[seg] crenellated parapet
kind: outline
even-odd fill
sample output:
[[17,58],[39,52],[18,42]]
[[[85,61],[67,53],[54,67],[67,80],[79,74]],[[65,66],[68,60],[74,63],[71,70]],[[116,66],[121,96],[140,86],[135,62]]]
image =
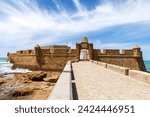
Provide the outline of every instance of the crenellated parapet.
[[92,50],[94,51],[94,56],[119,56],[122,57],[120,56],[126,57],[124,56],[129,57],[129,56],[132,57],[130,56],[135,57],[141,57],[142,54],[140,53],[142,53],[140,47],[136,48],[135,47],[132,49],[122,49],[121,51],[118,49],[107,49],[99,50],[101,49],[96,49]]
[[104,49],[102,53],[99,54],[102,55],[110,55],[115,56],[116,55],[120,55],[119,50],[117,49],[112,50],[110,49]]
[[33,48],[35,49],[26,50],[22,50],[16,51],[16,55],[21,55],[19,56],[24,55],[37,55],[41,53],[44,55],[55,55],[60,54],[58,55],[63,54],[67,54],[73,52],[71,51],[72,49],[70,47],[66,46],[48,46],[42,47],[38,45]]
[[17,51],[16,54],[17,55],[35,55],[35,50],[19,50],[21,51]]

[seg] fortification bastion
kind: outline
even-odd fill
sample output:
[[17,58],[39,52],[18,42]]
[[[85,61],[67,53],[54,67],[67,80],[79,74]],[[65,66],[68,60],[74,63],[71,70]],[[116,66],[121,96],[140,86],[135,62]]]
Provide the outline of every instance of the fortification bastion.
[[63,70],[64,67],[67,62],[67,61],[72,60],[77,60],[75,59],[82,60],[94,60],[107,63],[116,65],[129,68],[130,69],[144,71],[146,71],[142,55],[142,52],[140,47],[136,46],[131,49],[124,49],[121,51],[118,49],[106,49],[102,50],[98,49],[93,49],[93,43],[89,43],[87,38],[85,37],[83,37],[81,42],[80,43],[76,43],[76,49],[72,49],[71,47],[64,45],[43,46],[36,45],[34,48],[35,49],[25,50],[20,50],[15,53],[8,53],[7,55],[11,63],[13,63],[13,68],[27,68],[33,70]]

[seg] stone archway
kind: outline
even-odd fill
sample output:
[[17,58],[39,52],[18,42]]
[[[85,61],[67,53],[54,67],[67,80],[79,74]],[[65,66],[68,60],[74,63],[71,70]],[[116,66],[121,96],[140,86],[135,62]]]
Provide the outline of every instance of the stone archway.
[[[93,44],[88,42],[88,39],[85,37],[83,37],[81,43],[77,43],[76,46],[76,58],[79,60],[83,60],[81,59],[88,60],[93,58]],[[82,57],[83,54],[83,59]]]

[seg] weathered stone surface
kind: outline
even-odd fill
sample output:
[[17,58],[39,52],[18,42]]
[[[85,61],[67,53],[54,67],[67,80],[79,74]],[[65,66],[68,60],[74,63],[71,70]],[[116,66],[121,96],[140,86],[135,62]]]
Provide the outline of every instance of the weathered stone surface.
[[21,87],[23,88],[18,88],[12,92],[12,96],[16,97],[19,96],[24,96],[31,95],[32,94],[34,90],[30,88],[26,87]]
[[21,74],[15,74],[15,78],[18,79],[20,79],[21,81],[21,79],[25,81],[30,81],[28,80],[37,81],[43,81],[43,79],[47,77],[47,73],[45,72],[39,71],[35,71],[33,72]]
[[16,90],[20,90],[21,91],[22,86],[23,88],[23,84],[16,82],[12,80],[13,81],[10,80],[8,81],[6,81],[8,82],[1,86],[2,91],[1,89],[0,93],[1,95],[0,94],[0,99],[11,99],[14,95],[12,94],[14,94]]
[[29,78],[30,79],[33,81],[43,81],[43,79],[47,77],[47,73],[43,72],[39,72],[41,73],[35,73],[30,75]]
[[8,57],[11,63],[13,63],[13,68],[17,68],[18,67],[23,68],[27,68],[33,70],[58,70],[62,71],[64,67],[68,60],[74,60],[76,59],[81,60],[80,55],[82,49],[84,49],[88,50],[88,52],[86,56],[86,59],[91,59],[97,61],[103,62],[120,66],[125,67],[136,70],[145,71],[146,71],[146,69],[143,61],[142,54],[140,47],[134,47],[131,49],[125,49],[120,52],[120,50],[116,49],[104,49],[102,53],[101,50],[97,49],[93,49],[93,43],[89,43],[88,40],[86,42],[84,37],[82,42],[76,44],[76,49],[71,49],[70,47],[66,46],[54,45],[56,46],[37,46],[32,50],[28,50],[18,51],[15,53],[10,53],[9,52]]
[[2,78],[0,80],[0,85],[4,83],[6,83],[6,79]]
[[54,83],[56,83],[58,79],[58,77],[54,78],[48,78],[44,79],[44,81]]
[[[59,77],[60,73],[61,72],[49,72],[35,71],[35,72],[20,74],[15,74],[13,78],[5,79],[7,78],[1,78],[0,81],[0,99],[3,100],[9,99],[21,100],[25,99],[29,100],[36,99],[47,99],[51,91],[55,84],[57,78]],[[45,81],[49,79],[52,79],[48,81]]]

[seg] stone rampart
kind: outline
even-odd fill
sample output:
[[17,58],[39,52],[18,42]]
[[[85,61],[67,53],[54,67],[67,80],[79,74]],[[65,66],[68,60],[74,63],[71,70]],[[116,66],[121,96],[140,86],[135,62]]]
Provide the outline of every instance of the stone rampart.
[[124,56],[122,57],[126,56],[126,57],[130,56],[141,55],[138,53],[133,49],[122,49],[121,51],[118,49],[104,49],[102,50],[98,49],[94,49],[94,55],[97,56]]
[[121,55],[132,56],[134,55],[133,50],[127,50],[123,49]]
[[35,50],[20,50],[22,51],[17,51],[16,54],[19,55],[35,55]]
[[110,56],[120,55],[119,50],[117,49],[112,50],[110,49],[104,49],[102,53],[99,54],[104,55],[112,55]]
[[[17,51],[12,57],[11,54],[8,54],[8,57],[13,64],[14,62],[14,66],[19,67],[28,68],[32,68],[33,65],[33,69],[48,70],[56,69],[59,70],[63,70],[63,68],[68,60],[72,60],[76,59],[81,60],[86,58],[87,59],[91,59],[96,61],[103,62],[110,64],[116,65],[129,68],[135,70],[146,71],[146,70],[143,59],[142,54],[140,47],[137,46],[132,49],[124,49],[121,51],[118,49],[105,49],[101,51],[102,50],[97,49],[93,49],[93,44],[88,42],[87,38],[84,37],[81,43],[77,43],[76,45],[76,49],[72,49],[69,47],[65,45],[41,46],[38,45],[33,48],[35,49],[29,50],[25,50]],[[83,50],[83,49],[87,51],[87,53],[84,58],[81,58],[81,54],[84,54],[80,51]]]
[[13,67],[14,69],[18,67],[21,68],[27,68],[33,70],[53,70],[62,71],[64,67],[68,60],[72,60],[76,59],[76,53],[75,49],[70,49],[70,47],[64,46],[60,46],[41,47],[43,48],[42,50],[40,46],[36,46],[33,50],[24,50],[18,51],[14,54],[9,53],[8,55],[8,59],[9,57],[11,63],[13,63]]
[[140,48],[136,47],[138,48],[128,49],[124,49],[121,51],[120,51],[117,49],[104,49],[103,52],[100,50],[96,49],[92,50],[94,51],[93,54],[93,60],[94,60],[107,63],[116,65],[129,68],[131,69],[143,71],[147,71],[146,70],[142,56],[142,51],[141,53]]

